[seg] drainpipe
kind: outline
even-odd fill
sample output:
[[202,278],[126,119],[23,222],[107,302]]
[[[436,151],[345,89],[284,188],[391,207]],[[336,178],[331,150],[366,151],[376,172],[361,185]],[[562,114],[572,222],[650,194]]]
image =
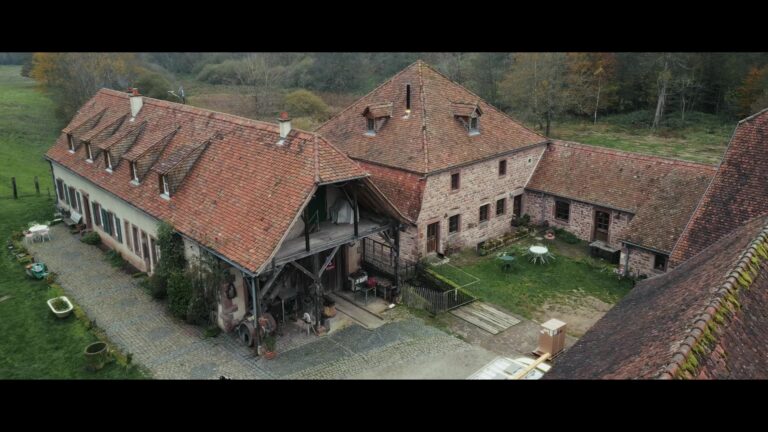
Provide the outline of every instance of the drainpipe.
[[57,184],[55,178],[55,176],[53,170],[52,162],[48,159],[51,174],[53,187],[55,192],[55,196],[57,197],[56,203],[57,207],[60,200],[62,198],[58,196],[58,191]]
[[628,244],[627,247],[627,252],[625,260],[624,273],[623,277],[627,277],[629,273],[629,260],[631,249],[631,248]]

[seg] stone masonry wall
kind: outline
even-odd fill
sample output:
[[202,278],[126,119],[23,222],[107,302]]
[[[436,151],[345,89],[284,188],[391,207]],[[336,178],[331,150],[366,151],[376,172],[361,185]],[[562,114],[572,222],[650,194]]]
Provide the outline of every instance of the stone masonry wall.
[[[572,233],[582,240],[589,241],[593,240],[595,210],[600,207],[578,201],[562,199],[570,203],[570,216],[567,222],[555,218],[555,197],[550,195],[526,191],[523,200],[523,211],[531,216],[531,222],[537,224],[547,221],[550,226],[564,229]],[[620,240],[625,236],[632,217],[629,213],[603,208],[611,214],[608,242],[612,247],[621,248]]]
[[[479,242],[502,235],[510,230],[510,221],[512,217],[513,194],[520,193],[530,177],[545,148],[541,145],[520,152],[463,167],[457,170],[447,171],[428,177],[423,196],[416,232],[411,235],[411,230],[401,235],[402,255],[406,258],[412,250],[417,257],[426,256],[427,226],[438,221],[440,232],[437,250],[442,253],[447,246],[474,247]],[[459,232],[448,234],[449,217],[460,214]],[[479,207],[489,203],[488,221],[479,224]],[[460,172],[460,188],[455,191],[451,191],[451,175],[456,172]],[[506,209],[503,215],[496,216],[496,200],[506,198]],[[506,176],[499,176],[499,162],[502,158],[507,160]],[[523,210],[525,205],[523,197]]]
[[622,249],[620,262],[623,266],[627,261],[627,252],[629,256],[628,266],[630,275],[635,276],[643,275],[649,277],[659,275],[664,273],[664,271],[654,269],[655,254],[654,252],[639,248],[630,246],[628,246]]

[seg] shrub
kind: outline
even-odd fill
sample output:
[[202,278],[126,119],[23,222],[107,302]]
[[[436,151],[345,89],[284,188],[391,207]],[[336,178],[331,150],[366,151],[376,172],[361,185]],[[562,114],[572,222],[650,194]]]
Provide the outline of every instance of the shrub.
[[285,106],[290,114],[296,116],[309,116],[313,118],[320,119],[324,118],[327,114],[328,110],[328,106],[326,104],[320,97],[308,90],[301,89],[289,93],[285,98]]
[[15,241],[19,241],[24,237],[24,233],[19,231],[17,232],[13,232],[11,238]]
[[155,273],[153,275],[141,282],[141,285],[146,288],[147,288],[153,298],[158,299],[162,299],[166,298],[167,294],[167,287],[166,280]]
[[101,243],[101,239],[99,235],[99,234],[94,231],[92,231],[82,236],[81,241],[82,242],[91,245],[97,245]]
[[186,319],[192,295],[192,284],[183,272],[175,271],[169,276],[167,283],[168,306],[172,315],[182,319]]
[[193,294],[189,303],[186,316],[187,324],[203,325],[208,323],[208,308],[203,296],[199,294]]
[[132,273],[132,278],[139,278],[146,277],[147,275],[147,273],[143,272],[137,272],[133,274]]
[[113,267],[122,268],[126,263],[122,257],[120,253],[115,250],[111,250],[106,253],[106,258],[110,263]]
[[45,278],[45,282],[50,285],[54,283],[55,282],[58,275],[54,272],[49,272],[47,276]]
[[576,244],[581,240],[577,236],[572,233],[561,228],[555,228],[556,236],[566,243],[571,244]]

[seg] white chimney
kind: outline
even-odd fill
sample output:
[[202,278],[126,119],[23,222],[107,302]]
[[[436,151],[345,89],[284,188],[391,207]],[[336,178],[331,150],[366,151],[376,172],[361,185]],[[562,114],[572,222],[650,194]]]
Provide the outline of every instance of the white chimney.
[[291,130],[291,120],[287,112],[281,112],[278,119],[279,125],[279,131],[281,140],[285,139],[288,135]]
[[130,121],[134,121],[135,118],[141,109],[143,105],[143,97],[138,93],[138,89],[134,88],[130,88],[131,93],[130,100],[131,113],[131,117]]

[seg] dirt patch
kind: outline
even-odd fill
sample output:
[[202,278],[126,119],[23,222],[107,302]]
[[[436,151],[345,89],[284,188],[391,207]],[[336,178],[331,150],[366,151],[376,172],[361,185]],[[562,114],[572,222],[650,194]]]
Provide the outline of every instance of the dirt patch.
[[555,318],[564,322],[567,324],[567,334],[577,337],[580,337],[600,319],[614,305],[603,301],[591,296],[578,296],[580,297],[570,298],[567,303],[545,303],[540,310],[535,313],[535,319],[540,322]]

